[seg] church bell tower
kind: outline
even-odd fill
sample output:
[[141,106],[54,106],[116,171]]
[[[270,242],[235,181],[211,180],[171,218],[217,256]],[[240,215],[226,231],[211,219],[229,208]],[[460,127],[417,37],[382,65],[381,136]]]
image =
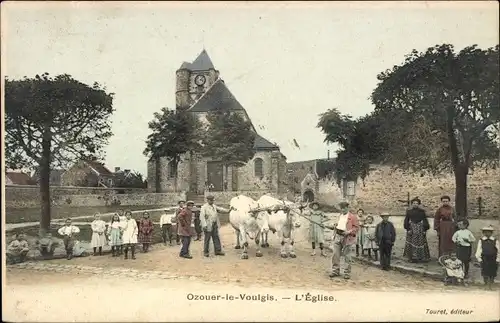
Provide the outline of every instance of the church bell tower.
[[219,77],[219,71],[215,69],[213,64],[205,49],[204,49],[192,63],[187,62],[183,62],[180,68],[176,72],[176,109],[188,109],[202,96]]

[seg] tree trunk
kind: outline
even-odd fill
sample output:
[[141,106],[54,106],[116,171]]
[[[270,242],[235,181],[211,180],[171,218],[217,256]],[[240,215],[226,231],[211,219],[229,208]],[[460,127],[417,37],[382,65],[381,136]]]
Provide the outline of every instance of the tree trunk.
[[156,157],[155,160],[155,191],[156,193],[160,193],[161,191],[161,168],[160,157]]
[[39,167],[40,171],[40,176],[39,183],[40,187],[41,205],[41,216],[39,233],[40,237],[45,236],[47,232],[50,232],[51,214],[50,182],[50,178],[51,150],[51,139],[50,127],[45,132],[43,136],[42,143],[42,154]]
[[456,189],[455,194],[455,200],[456,216],[457,220],[461,220],[467,218],[467,183],[468,169],[467,165],[460,164],[454,169]]

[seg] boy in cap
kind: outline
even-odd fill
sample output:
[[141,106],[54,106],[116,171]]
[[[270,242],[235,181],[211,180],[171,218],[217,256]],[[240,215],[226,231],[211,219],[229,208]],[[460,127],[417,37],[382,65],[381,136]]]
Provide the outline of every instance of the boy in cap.
[[376,225],[375,235],[377,243],[379,247],[380,257],[380,263],[382,270],[390,270],[390,265],[392,253],[392,249],[395,242],[396,236],[396,231],[393,223],[389,221],[389,213],[383,213],[380,215],[383,221]]
[[490,224],[490,226],[482,228],[483,237],[478,241],[477,250],[475,256],[481,265],[481,273],[483,277],[485,285],[491,290],[495,278],[497,274],[498,266],[500,259],[500,255],[499,251],[500,247],[499,241],[492,235],[494,230],[494,229]]
[[189,249],[191,241],[192,233],[191,224],[193,216],[193,212],[192,210],[194,206],[194,202],[189,200],[186,204],[186,207],[181,210],[178,216],[178,232],[182,240],[182,245],[179,256],[186,259],[190,259],[194,258],[190,255],[190,251]]
[[359,222],[356,214],[351,213],[349,210],[349,203],[345,202],[342,202],[338,205],[341,209],[341,214],[336,225],[327,228],[334,230],[334,234],[332,264],[332,271],[330,275],[331,278],[336,277],[340,275],[340,259],[342,255],[344,258],[344,279],[350,279],[352,257],[355,251],[356,239],[356,235],[359,229]]
[[228,211],[215,205],[214,204],[214,196],[210,195],[207,198],[207,202],[201,207],[200,214],[200,222],[202,229],[204,233],[204,256],[209,258],[209,250],[210,240],[212,240],[214,245],[214,249],[215,255],[224,256],[219,236],[220,220],[218,215],[218,211]]

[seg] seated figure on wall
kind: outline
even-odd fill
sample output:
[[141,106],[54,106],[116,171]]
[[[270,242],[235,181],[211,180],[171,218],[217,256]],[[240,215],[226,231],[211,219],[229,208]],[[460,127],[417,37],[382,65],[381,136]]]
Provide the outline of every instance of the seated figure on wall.
[[55,249],[56,249],[59,244],[54,238],[53,238],[51,233],[47,233],[44,237],[40,238],[37,242],[37,248],[39,251],[43,259],[50,259],[53,257]]
[[7,259],[7,264],[12,264],[24,262],[29,251],[29,246],[27,242],[23,233],[20,233],[16,235],[14,240],[8,245],[6,249]]

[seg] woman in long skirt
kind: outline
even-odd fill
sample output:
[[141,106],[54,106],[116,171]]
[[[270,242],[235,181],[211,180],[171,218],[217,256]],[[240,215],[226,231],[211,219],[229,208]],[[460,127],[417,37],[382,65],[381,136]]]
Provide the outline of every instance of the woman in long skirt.
[[452,238],[456,230],[456,226],[454,216],[454,210],[450,203],[450,196],[442,196],[441,199],[442,205],[436,212],[434,218],[434,228],[437,233],[438,237],[439,245],[439,256],[451,254],[455,249],[455,245]]
[[123,227],[119,217],[116,213],[115,215],[113,215],[112,219],[108,227],[109,245],[111,246],[112,254],[113,258],[119,255],[119,251],[122,245],[122,237]]
[[411,262],[428,262],[430,259],[430,254],[426,234],[430,227],[425,211],[420,206],[421,202],[418,198],[412,199],[412,209],[407,210],[405,219],[404,220],[404,229],[407,230],[405,247],[403,255],[405,257]]
[[138,242],[142,244],[143,253],[144,252],[148,252],[150,244],[152,243],[153,230],[154,226],[153,223],[149,217],[149,213],[146,211],[144,212],[143,213],[143,217],[139,222],[139,231]]
[[99,251],[99,255],[102,255],[102,249],[106,242],[105,231],[106,227],[106,223],[102,220],[100,219],[100,215],[101,214],[97,213],[94,216],[94,220],[91,224],[92,234],[91,242],[91,246],[93,249],[93,255],[96,256],[97,254],[97,248]]
[[[356,256],[359,256],[360,252],[359,252],[361,248],[361,255],[365,254],[364,253],[363,242],[363,230],[359,230],[356,237]],[[363,227],[364,219],[364,210],[360,208],[357,212],[359,224],[361,229]]]

